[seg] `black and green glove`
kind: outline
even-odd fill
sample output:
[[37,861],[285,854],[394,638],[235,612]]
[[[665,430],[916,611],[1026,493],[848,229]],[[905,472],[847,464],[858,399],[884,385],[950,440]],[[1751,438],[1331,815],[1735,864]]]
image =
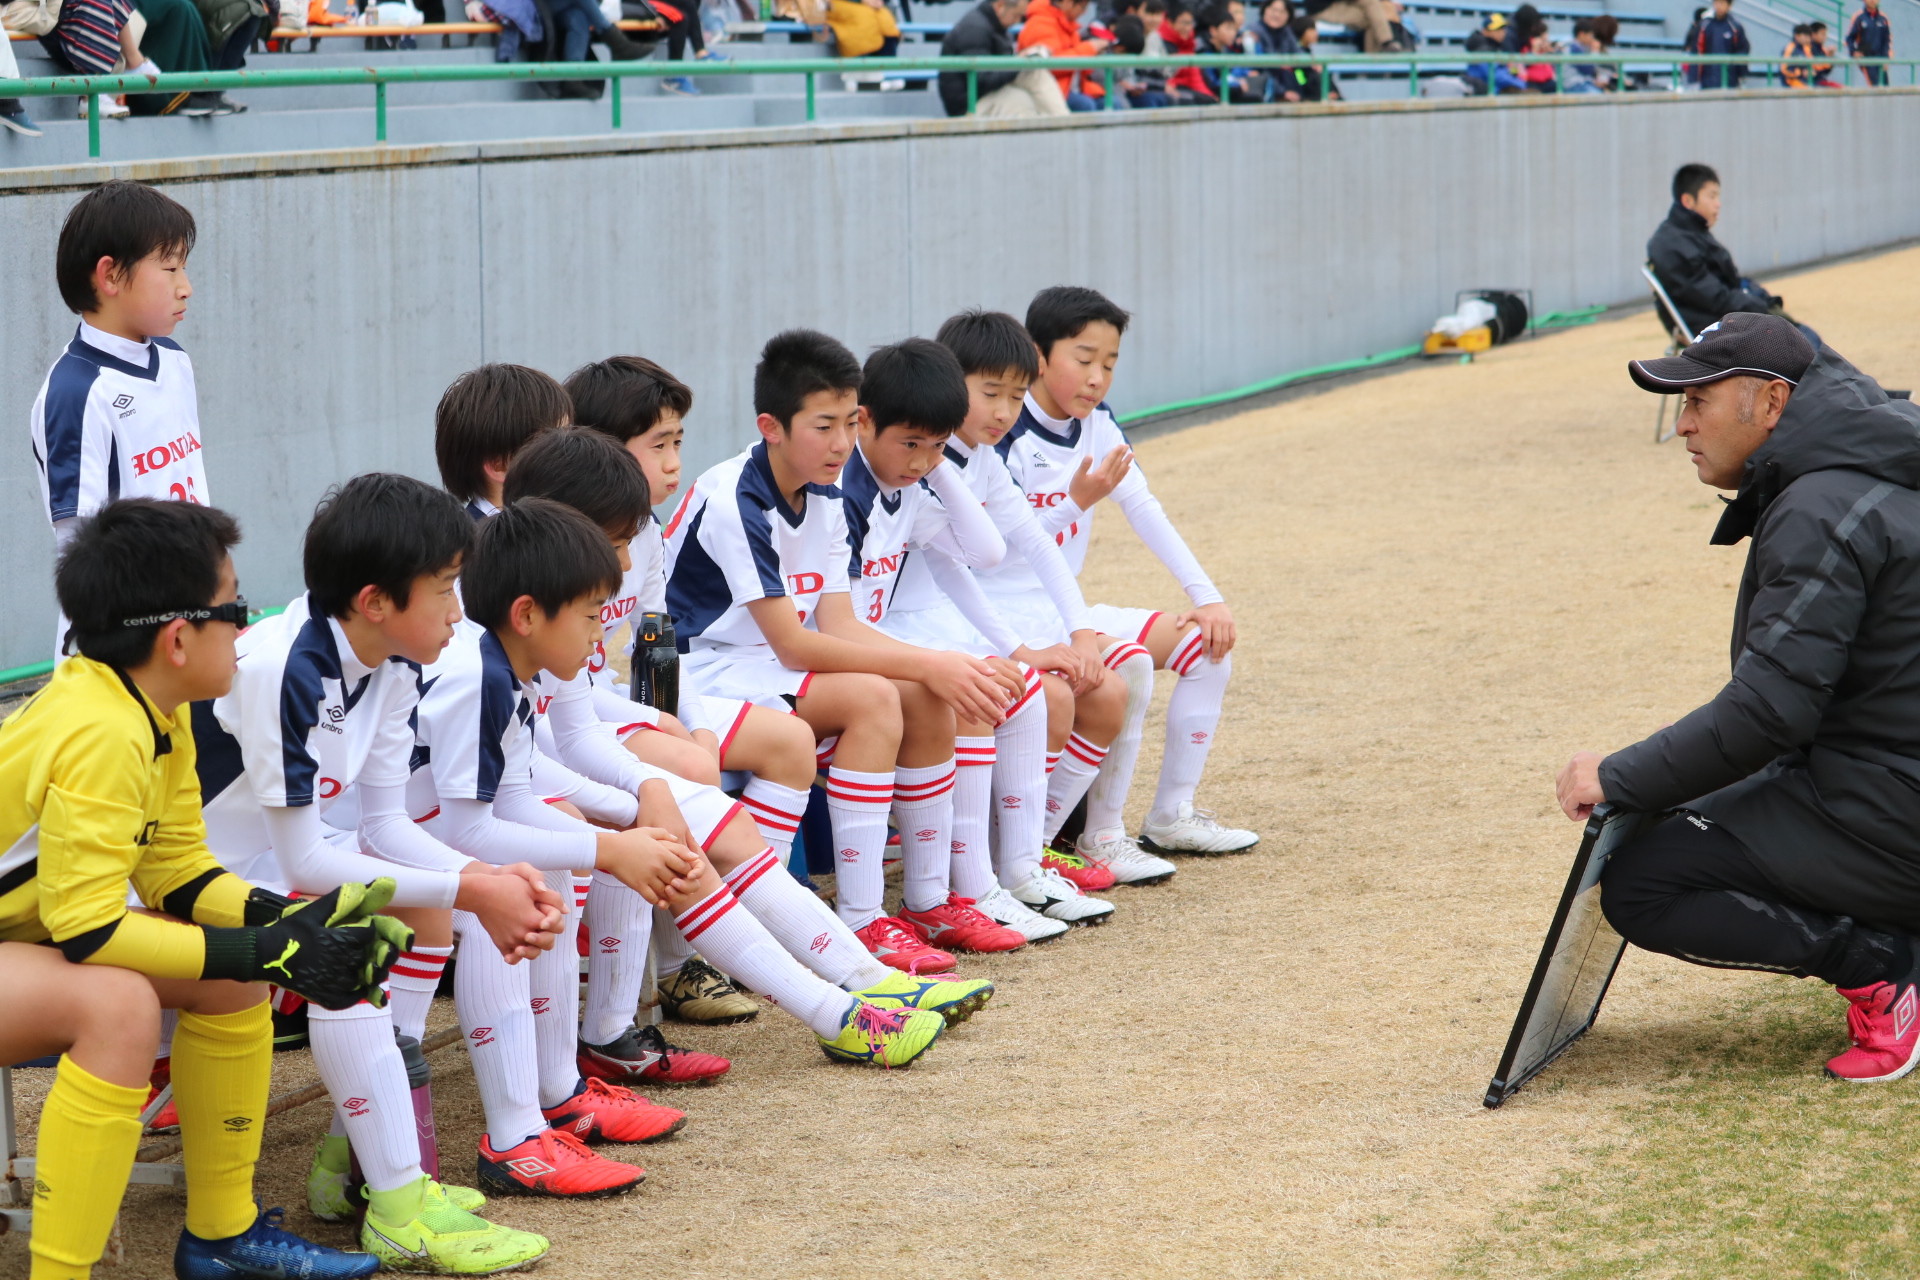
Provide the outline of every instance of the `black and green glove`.
[[369,884],[348,883],[315,900],[284,905],[274,919],[269,895],[257,892],[248,900],[247,919],[266,917],[269,922],[246,928],[207,928],[204,978],[272,982],[330,1010],[345,1009],[363,1000],[383,1008],[386,998],[382,987],[393,964],[412,943],[413,931],[394,918],[377,914],[392,898],[396,882],[383,876]]

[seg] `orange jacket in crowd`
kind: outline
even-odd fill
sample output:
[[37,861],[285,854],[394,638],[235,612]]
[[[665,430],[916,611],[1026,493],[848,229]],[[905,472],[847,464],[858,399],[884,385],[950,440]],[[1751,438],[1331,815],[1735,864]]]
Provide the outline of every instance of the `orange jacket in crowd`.
[[[1096,54],[1095,48],[1081,37],[1076,23],[1047,0],[1030,0],[1017,46],[1021,52],[1037,45],[1046,47],[1053,56],[1087,57]],[[1092,97],[1105,96],[1101,77],[1094,72],[1064,71],[1055,73],[1063,94],[1075,92],[1074,80],[1081,81],[1077,91]]]

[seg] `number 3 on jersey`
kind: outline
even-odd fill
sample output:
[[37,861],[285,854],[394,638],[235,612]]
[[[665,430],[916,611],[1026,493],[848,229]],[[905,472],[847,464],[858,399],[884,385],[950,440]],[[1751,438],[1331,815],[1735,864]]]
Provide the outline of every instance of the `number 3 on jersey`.
[[885,611],[885,589],[875,589],[873,593],[865,620],[870,624],[876,624],[881,621]]

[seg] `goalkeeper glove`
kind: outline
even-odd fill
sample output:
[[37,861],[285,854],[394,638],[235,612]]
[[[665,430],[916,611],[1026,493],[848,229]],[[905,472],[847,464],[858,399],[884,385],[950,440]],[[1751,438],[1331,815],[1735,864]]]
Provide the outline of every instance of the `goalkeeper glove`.
[[412,931],[396,919],[376,914],[391,900],[396,884],[385,876],[367,884],[346,884],[317,899],[285,905],[273,919],[271,896],[258,891],[249,897],[247,919],[268,917],[268,923],[239,929],[208,928],[203,978],[274,982],[329,1010],[345,1009],[363,1000],[383,1008],[386,995],[381,988],[395,960],[412,944]]

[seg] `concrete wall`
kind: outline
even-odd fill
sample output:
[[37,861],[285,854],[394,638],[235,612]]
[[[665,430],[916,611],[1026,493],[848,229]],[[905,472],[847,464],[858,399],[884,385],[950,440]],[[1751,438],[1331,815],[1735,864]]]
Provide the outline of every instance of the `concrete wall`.
[[1637,298],[1644,240],[1665,211],[1671,170],[1695,158],[1717,165],[1728,186],[1721,233],[1745,269],[1758,272],[1920,235],[1920,168],[1897,160],[1920,144],[1920,92],[1896,91],[1398,104],[1124,113],[1116,121],[884,123],[667,137],[390,149],[0,172],[0,236],[11,262],[0,304],[0,539],[0,667],[43,659],[51,637],[50,547],[25,425],[35,388],[74,324],[55,293],[51,259],[61,217],[82,187],[115,173],[163,183],[199,217],[192,310],[177,336],[196,361],[211,494],[243,519],[242,580],[255,604],[282,602],[298,590],[298,534],[326,484],[375,467],[432,477],[431,412],[441,390],[460,371],[487,359],[528,363],[556,374],[617,351],[649,354],[692,384],[688,478],[751,439],[750,372],[759,344],[783,326],[819,326],[856,349],[934,328],[953,310],[977,304],[1021,313],[1034,289],[1061,281],[1095,285],[1135,312],[1112,399],[1123,412],[1411,343],[1462,287],[1530,286],[1542,311]]

